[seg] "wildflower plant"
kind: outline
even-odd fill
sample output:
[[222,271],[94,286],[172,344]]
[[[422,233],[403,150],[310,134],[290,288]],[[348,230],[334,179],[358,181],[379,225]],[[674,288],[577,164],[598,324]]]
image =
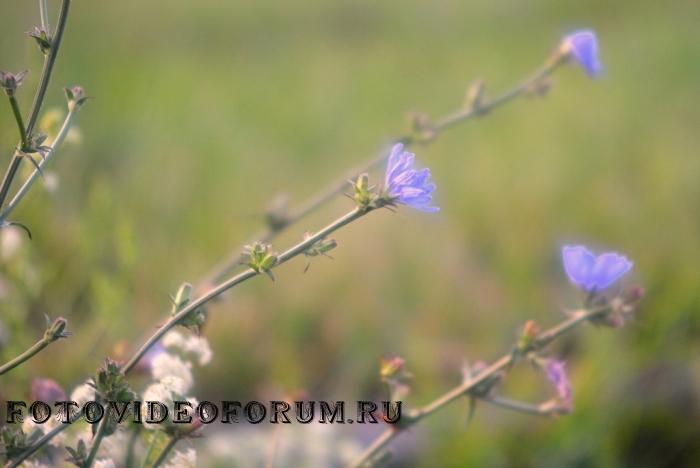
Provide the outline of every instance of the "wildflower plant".
[[[164,402],[171,412],[178,401],[195,405],[193,368],[210,363],[213,352],[201,331],[207,320],[207,306],[230,289],[263,274],[274,280],[273,270],[299,256],[309,259],[326,255],[339,246],[333,233],[381,208],[409,207],[428,214],[440,211],[433,199],[436,187],[429,169],[416,166],[416,155],[406,149],[415,143],[429,144],[455,125],[487,114],[521,96],[541,96],[551,88],[550,76],[561,66],[574,60],[590,77],[602,73],[595,32],[584,30],[566,36],[529,79],[500,95],[488,97],[483,80],[469,85],[466,100],[454,111],[434,121],[419,113],[411,118],[410,133],[395,139],[388,154],[384,151],[350,176],[352,208],[321,228],[304,234],[301,241],[279,252],[272,249],[271,240],[345,191],[347,176],[297,210],[288,209],[286,200],[274,204],[267,216],[267,226],[254,243],[235,249],[231,258],[215,268],[197,287],[183,282],[172,299],[166,318],[128,359],[106,359],[93,377],[71,391],[71,399],[81,404],[89,402],[128,402],[140,399]],[[637,287],[612,294],[609,289],[630,271],[633,262],[614,252],[596,256],[583,246],[565,247],[562,251],[563,267],[571,283],[588,293],[588,298],[558,324],[543,330],[532,320],[526,322],[513,346],[500,358],[490,363],[480,362],[464,370],[461,383],[425,406],[411,407],[404,421],[386,430],[352,461],[350,466],[361,466],[381,461],[385,450],[398,434],[462,397],[470,401],[471,415],[481,402],[517,411],[541,415],[561,414],[573,410],[573,387],[563,362],[548,354],[548,345],[562,335],[586,323],[620,325],[632,314],[644,291]],[[165,424],[127,425],[110,416],[90,425],[85,433],[65,433],[73,424],[59,424],[49,428],[3,427],[0,431],[1,449],[9,468],[44,460],[42,450],[53,444],[59,445],[70,462],[83,468],[117,466],[115,451],[132,466],[139,455],[143,466],[195,466],[196,452],[175,447],[180,440],[197,435],[203,422],[195,417],[186,425]],[[80,86],[66,86],[67,114],[53,140],[35,130],[67,23],[71,0],[62,0],[55,29],[49,26],[47,0],[39,0],[41,24],[27,33],[36,43],[45,61],[29,116],[22,115],[16,97],[22,90],[26,73],[0,72],[0,85],[8,99],[20,138],[0,185],[0,229],[19,224],[8,219],[50,162],[73,126],[75,116],[88,99]],[[501,394],[501,385],[512,368],[523,361],[537,365],[554,388],[555,398],[534,404],[511,399]],[[407,396],[412,375],[406,369],[406,362],[398,356],[380,362],[380,380],[387,386],[391,400]],[[68,336],[66,319],[60,318],[48,323],[42,340],[0,368],[0,376],[23,364],[52,343]],[[20,166],[27,158],[35,168],[8,200]],[[130,380],[133,372],[146,368],[149,381],[140,389]],[[371,184],[372,172],[385,165],[383,183]],[[44,390],[58,391],[54,386],[43,383]],[[81,414],[68,416],[75,423]],[[145,444],[143,455],[137,448]]]

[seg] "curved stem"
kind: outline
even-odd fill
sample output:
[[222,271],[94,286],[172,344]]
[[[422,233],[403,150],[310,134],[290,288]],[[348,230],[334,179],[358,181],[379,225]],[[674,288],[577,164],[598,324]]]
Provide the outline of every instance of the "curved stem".
[[47,338],[43,338],[37,342],[24,352],[12,360],[5,364],[0,367],[0,376],[8,372],[18,366],[27,361],[40,352],[49,345],[52,341],[45,339]]
[[556,406],[547,406],[546,403],[537,405],[498,396],[489,396],[480,398],[484,401],[503,408],[518,412],[540,416],[549,416],[558,412]]
[[[477,106],[471,106],[460,110],[438,120],[430,129],[435,137],[458,124],[474,118],[483,116],[523,95],[530,93],[534,85],[553,73],[562,62],[555,53],[548,59],[544,65],[529,77],[513,88],[494,98],[481,103]],[[326,188],[313,197],[298,209],[287,216],[283,224],[274,228],[269,227],[259,233],[253,240],[267,242],[288,227],[294,224],[319,209],[345,190],[347,186],[347,180],[355,178],[359,174],[376,169],[386,162],[388,152],[386,148],[366,162]],[[228,275],[235,266],[239,263],[241,248],[237,248],[229,258],[214,268],[204,279],[200,287],[204,288],[211,284],[215,284]],[[412,134],[407,134],[393,139],[389,147],[397,143],[401,143],[407,146],[417,142]]]
[[[174,315],[151,336],[124,366],[121,371],[125,374],[131,371],[134,367],[153,345],[159,341],[168,331],[174,327],[186,316],[236,285],[261,274],[253,268],[249,268],[221,283],[190,303],[179,312]],[[316,243],[335,231],[370,212],[372,209],[363,209],[356,208],[308,238],[292,247],[278,256],[277,261],[273,267],[275,268],[304,252]]]
[[[63,0],[58,20],[56,33],[52,38],[49,54],[45,56],[40,82],[35,95],[25,133],[27,137],[31,136],[38,118],[45,96],[59,49],[61,44],[70,6],[70,0]],[[13,180],[17,173],[23,156],[16,151],[0,186],[0,207],[2,207],[11,186]],[[40,0],[40,11],[43,7],[43,0]]]
[[[518,353],[510,352],[500,358],[474,377],[464,382],[411,414],[408,420],[397,426],[392,426],[384,431],[368,448],[348,466],[353,467],[359,467],[365,465],[375,457],[404,430],[436,412],[454,401],[466,395],[477,386],[491,377],[514,364],[519,357]],[[534,351],[542,348],[558,337],[605,312],[605,308],[579,311],[566,320],[539,334],[528,351]]]

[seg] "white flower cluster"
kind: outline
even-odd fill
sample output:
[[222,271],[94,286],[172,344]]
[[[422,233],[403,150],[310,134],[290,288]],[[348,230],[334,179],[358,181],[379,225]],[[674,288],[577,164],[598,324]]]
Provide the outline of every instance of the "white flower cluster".
[[[194,362],[201,366],[210,363],[212,356],[212,352],[208,342],[205,338],[193,335],[186,336],[176,330],[171,330],[163,337],[162,344],[164,349],[155,355],[151,361],[151,375],[154,381],[143,391],[142,401],[157,401],[166,405],[170,414],[173,414],[174,406],[173,402],[178,400],[191,402],[193,409],[198,404],[197,400],[186,395],[191,391],[194,382],[192,367]],[[144,427],[148,429],[156,429],[161,425],[144,423]],[[146,411],[145,405],[142,410]],[[191,416],[193,411],[188,412]]]

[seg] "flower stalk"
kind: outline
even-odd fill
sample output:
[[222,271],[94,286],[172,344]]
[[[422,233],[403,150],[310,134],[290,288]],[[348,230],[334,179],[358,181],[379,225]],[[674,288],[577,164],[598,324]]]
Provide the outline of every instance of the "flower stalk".
[[[121,369],[124,374],[128,374],[153,345],[159,341],[166,333],[191,313],[235,286],[256,276],[260,275],[263,271],[249,268],[221,283],[183,308],[177,313],[171,316],[166,323],[159,328],[142,346],[135,354]],[[371,208],[364,209],[356,208],[348,213],[279,255],[276,262],[269,269],[276,268],[297,256],[304,253],[312,246],[332,233],[372,211]]]
[[[508,369],[520,359],[522,352],[510,352],[497,360],[476,375],[419,409],[415,410],[402,420],[401,424],[392,426],[387,429],[363,452],[348,466],[354,468],[368,465],[377,456],[401,433],[408,428],[416,424],[421,420],[432,415],[454,401],[466,396],[480,384],[503,371]],[[539,334],[526,351],[531,352],[539,350],[560,336],[591,320],[599,317],[607,312],[610,308],[602,309],[583,310],[576,313],[567,319]]]
[[[483,89],[478,95],[478,105],[466,105],[461,109],[440,119],[433,125],[428,124],[433,138],[426,140],[411,132],[393,139],[390,145],[403,144],[406,148],[417,143],[427,144],[435,140],[439,135],[463,122],[483,116],[521,96],[529,95],[559,67],[566,61],[551,58],[559,55],[557,50],[542,67],[515,87],[492,99],[486,99],[483,95]],[[369,172],[378,168],[386,161],[387,152],[384,148],[376,155],[338,181],[332,184],[312,198],[295,211],[288,214],[284,217],[284,221],[269,226],[253,238],[262,242],[269,242],[278,234],[313,213],[344,192],[347,186],[347,180],[356,180],[358,175]],[[234,254],[217,266],[203,279],[200,288],[206,288],[221,281],[241,262],[240,248],[235,250]]]
[[34,170],[10,201],[0,212],[0,223],[6,220],[9,216],[16,208],[32,187],[38,178],[40,178],[44,168],[49,164],[54,157],[58,149],[62,144],[72,127],[75,117],[80,106],[76,106],[69,110],[59,131],[53,141],[49,146],[44,158],[39,162]]
[[[57,28],[49,52],[45,55],[43,68],[39,83],[30,112],[30,116],[26,126],[25,133],[26,139],[32,134],[40,113],[59,49],[61,44],[67,21],[71,0],[63,0],[58,19]],[[0,185],[0,207],[2,207],[7,196],[13,181],[17,173],[23,157],[21,153],[16,151],[12,158],[10,164]],[[46,6],[43,0],[39,0],[40,10],[45,11]],[[46,12],[41,14],[46,17]]]
[[66,319],[59,317],[52,323],[48,325],[43,337],[23,353],[5,364],[0,366],[0,375],[7,373],[35,356],[53,342],[59,339],[67,337],[69,333],[65,331],[67,324]]

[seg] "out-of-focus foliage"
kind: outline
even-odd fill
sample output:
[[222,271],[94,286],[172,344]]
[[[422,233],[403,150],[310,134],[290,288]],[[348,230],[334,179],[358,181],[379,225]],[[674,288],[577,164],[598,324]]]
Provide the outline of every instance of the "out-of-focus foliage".
[[[700,160],[697,153],[700,69],[700,11],[694,1],[661,2],[375,1],[75,1],[47,106],[63,106],[62,85],[82,84],[93,99],[78,116],[81,144],[65,144],[51,169],[60,183],[52,194],[38,184],[14,216],[35,234],[1,262],[0,360],[7,360],[42,335],[45,314],[68,317],[73,334],[2,381],[0,399],[27,397],[32,376],[50,377],[71,389],[95,369],[121,339],[132,349],[167,316],[169,297],[183,281],[195,282],[262,225],[262,209],[280,191],[298,203],[372,154],[390,137],[403,131],[406,113],[417,109],[435,117],[458,107],[469,81],[481,76],[492,93],[509,87],[540,63],[563,34],[583,25],[597,30],[606,72],[593,82],[574,66],[559,71],[549,97],[516,103],[447,133],[431,146],[414,148],[421,162],[432,168],[440,214],[376,213],[338,233],[332,261],[317,257],[306,275],[302,258],[275,271],[276,284],[259,278],[236,289],[212,308],[206,332],[215,354],[211,365],[196,374],[198,398],[247,400],[302,389],[315,398],[351,400],[378,397],[382,389],[377,373],[379,356],[397,352],[406,359],[414,376],[411,400],[423,403],[459,381],[462,360],[491,359],[508,348],[526,318],[546,325],[562,318],[561,307],[577,300],[558,263],[561,244],[579,241],[620,250],[635,261],[634,276],[649,292],[637,320],[621,331],[588,329],[555,347],[567,359],[574,387],[574,413],[556,420],[541,420],[482,406],[466,432],[467,402],[417,428],[416,466],[477,466],[697,466],[699,453],[700,251]],[[0,68],[31,71],[18,98],[26,110],[41,67],[36,45],[22,34],[39,22],[36,2],[5,0],[0,18]],[[343,197],[274,242],[279,251],[350,207]],[[511,395],[535,401],[549,391],[544,381],[519,370],[505,386]],[[0,141],[6,162],[17,137],[8,106],[0,111]]]

